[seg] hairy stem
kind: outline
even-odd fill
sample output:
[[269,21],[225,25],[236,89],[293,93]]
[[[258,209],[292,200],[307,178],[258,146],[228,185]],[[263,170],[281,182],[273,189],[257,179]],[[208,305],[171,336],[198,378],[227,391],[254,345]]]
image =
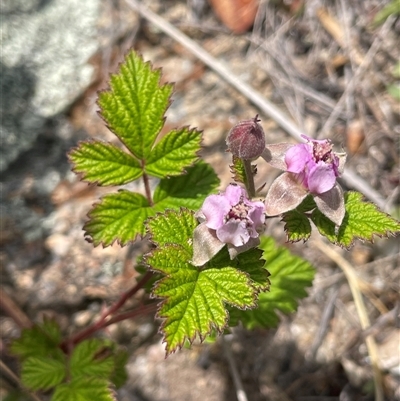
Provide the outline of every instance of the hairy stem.
[[251,161],[242,159],[242,160],[245,170],[246,177],[245,184],[248,194],[250,198],[254,198],[256,194],[255,189],[253,172],[252,171]]
[[125,303],[125,302],[140,290],[152,276],[152,272],[147,272],[140,281],[135,284],[131,289],[121,295],[117,302],[110,306],[107,310],[103,312],[99,320],[80,332],[70,338],[63,341],[60,346],[64,351],[68,351],[75,345],[89,337],[97,331],[102,329],[108,325],[111,319],[106,319],[111,315],[120,309]]
[[149,180],[149,177],[144,172],[143,176],[143,180],[146,194],[146,197],[148,201],[150,206],[153,206],[154,204],[152,197]]

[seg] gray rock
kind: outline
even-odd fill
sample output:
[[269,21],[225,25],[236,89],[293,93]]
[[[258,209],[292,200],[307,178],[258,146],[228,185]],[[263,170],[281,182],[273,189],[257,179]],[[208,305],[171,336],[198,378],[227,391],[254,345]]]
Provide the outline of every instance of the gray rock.
[[52,117],[65,110],[91,83],[93,76],[93,67],[87,64],[89,58],[100,47],[96,37],[100,0],[6,0],[2,3],[1,18],[1,40],[2,53],[0,57],[1,68],[0,85],[1,96],[0,105],[1,133],[2,148],[0,152],[0,171],[5,170],[10,162],[14,160],[22,152],[30,148],[47,119]]

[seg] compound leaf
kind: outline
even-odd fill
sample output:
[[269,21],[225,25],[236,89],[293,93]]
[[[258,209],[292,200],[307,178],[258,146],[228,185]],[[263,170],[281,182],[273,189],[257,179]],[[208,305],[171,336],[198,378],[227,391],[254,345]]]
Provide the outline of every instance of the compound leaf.
[[22,359],[30,357],[53,357],[59,360],[63,360],[63,354],[61,350],[58,346],[61,340],[61,332],[57,323],[53,320],[45,319],[43,323],[35,325],[31,328],[27,328],[23,330],[20,338],[13,341],[10,348],[11,352]]
[[100,185],[120,185],[125,184],[139,178],[142,174],[142,169],[137,159],[113,145],[108,143],[88,141],[86,142],[81,142],[78,147],[72,150],[69,154],[69,158],[74,163],[74,172],[82,174],[84,180],[92,183],[96,183]]
[[128,377],[126,369],[127,362],[128,364],[129,355],[126,350],[117,350],[114,356],[115,367],[114,365],[114,370],[110,378],[110,379],[114,385],[118,388],[119,388],[123,385],[124,385]]
[[250,329],[257,327],[274,327],[279,323],[279,318],[276,312],[278,310],[287,314],[296,310],[298,304],[298,300],[307,296],[306,287],[310,286],[314,277],[315,271],[313,267],[306,261],[297,256],[291,254],[287,248],[281,246],[277,246],[276,242],[270,237],[262,237],[260,247],[264,252],[263,258],[266,260],[266,266],[270,274],[271,287],[269,292],[260,292],[258,299],[258,307],[252,310],[241,311],[236,309],[231,308],[231,320],[230,325],[236,325],[238,320],[242,321],[243,325]]
[[284,228],[288,236],[288,240],[292,242],[296,242],[301,240],[305,241],[308,240],[311,234],[311,225],[308,218],[304,214],[299,212],[295,208],[294,210],[287,212],[283,214],[283,220],[285,224]]
[[91,340],[86,340],[78,344],[75,348],[71,356],[70,363],[70,373],[72,378],[77,378],[83,376],[92,376],[104,378],[108,378],[114,370],[114,359],[113,350],[104,341],[97,339],[89,339]]
[[47,390],[57,385],[63,381],[66,375],[66,363],[55,359],[47,357],[34,357],[32,356],[23,361],[22,365],[21,376],[22,381],[26,387],[35,390],[41,389],[42,390]]
[[145,172],[155,177],[162,178],[169,176],[174,176],[182,174],[184,168],[193,164],[198,158],[197,152],[200,150],[201,132],[194,129],[189,129],[188,126],[180,129],[171,131],[153,148],[151,153],[146,161]]
[[342,223],[336,232],[334,224],[328,219],[317,209],[314,210],[311,217],[313,222],[317,227],[321,235],[325,236],[333,243],[347,248],[351,247],[355,239],[359,239],[372,242],[374,235],[381,237],[387,237],[395,234],[400,231],[400,223],[387,214],[381,211],[372,203],[362,201],[362,193],[354,192],[347,192],[345,195],[345,203],[346,213]]
[[73,379],[67,383],[59,384],[56,389],[51,400],[52,401],[117,401],[109,387],[109,384],[107,380],[90,377],[79,377]]
[[200,161],[193,166],[187,169],[187,174],[181,176],[162,179],[154,192],[154,201],[157,205],[160,211],[170,208],[176,209],[180,207],[186,207],[195,210],[200,208],[204,200],[211,192],[217,188],[219,184],[219,180],[214,170],[206,163]]
[[145,63],[139,55],[132,51],[126,57],[117,74],[111,76],[109,90],[100,93],[98,103],[101,108],[101,114],[111,130],[115,133],[130,151],[140,160],[147,159],[158,135],[164,123],[164,114],[169,105],[169,99],[172,92],[172,84],[160,85],[161,71],[152,69],[150,63]]
[[144,222],[153,212],[146,198],[139,194],[131,192],[127,190],[122,190],[117,193],[109,194],[103,197],[100,203],[96,204],[89,213],[90,220],[84,225],[85,235],[90,237],[95,247],[100,244],[104,246],[110,245],[116,240],[122,245],[135,240],[137,236],[144,236],[145,233]]
[[104,196],[100,202],[89,212],[89,220],[84,227],[85,233],[95,245],[109,246],[116,240],[123,246],[137,237],[145,235],[145,222],[148,217],[153,216],[158,212],[163,212],[166,208],[179,209],[179,207],[187,207],[193,209],[198,209],[208,194],[218,186],[219,181],[213,169],[202,161],[187,169],[187,174],[177,177],[166,178],[161,180],[155,191],[154,198],[154,203],[153,207],[142,195],[125,190]]
[[[152,239],[157,248],[146,256],[146,262],[152,269],[166,276],[155,284],[152,295],[163,299],[157,316],[163,319],[162,329],[167,354],[173,352],[187,340],[191,341],[198,335],[202,340],[214,329],[221,333],[227,324],[228,314],[224,304],[229,304],[242,309],[254,307],[256,297],[260,284],[252,281],[249,275],[237,268],[238,261],[232,261],[228,258],[219,258],[218,263],[211,263],[199,269],[190,263],[192,256],[192,235],[197,223],[193,212],[183,209],[179,212],[169,211],[150,220],[148,224]],[[247,258],[246,262],[251,263],[252,258]],[[170,237],[165,227],[169,227]]]

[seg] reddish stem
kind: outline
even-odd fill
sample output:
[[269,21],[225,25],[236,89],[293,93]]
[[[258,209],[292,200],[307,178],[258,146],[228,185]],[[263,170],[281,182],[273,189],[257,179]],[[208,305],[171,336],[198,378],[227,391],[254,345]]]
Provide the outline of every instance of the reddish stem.
[[121,295],[121,296],[117,302],[109,307],[106,311],[103,312],[99,320],[80,332],[68,339],[68,338],[61,343],[60,347],[66,352],[72,348],[72,347],[85,339],[89,337],[97,331],[107,326],[107,323],[112,319],[107,319],[107,317],[113,314],[125,304],[125,302],[140,290],[152,276],[152,272],[147,272],[140,281],[135,284],[131,289]]
[[154,303],[146,305],[142,305],[137,308],[136,309],[121,313],[113,317],[105,323],[104,327],[106,327],[110,325],[118,322],[124,320],[135,317],[140,316],[146,315],[152,312],[156,312],[157,308],[157,304],[155,303]]
[[148,176],[144,172],[143,176],[143,180],[146,194],[146,197],[148,201],[150,206],[153,206],[154,204],[152,197],[149,180]]

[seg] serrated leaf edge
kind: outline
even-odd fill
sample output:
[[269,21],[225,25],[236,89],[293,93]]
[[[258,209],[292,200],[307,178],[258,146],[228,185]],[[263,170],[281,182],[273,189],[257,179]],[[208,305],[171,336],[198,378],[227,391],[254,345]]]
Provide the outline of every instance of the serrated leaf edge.
[[[89,181],[85,179],[86,173],[84,172],[80,172],[76,171],[76,163],[72,159],[71,155],[75,150],[79,150],[81,144],[95,144],[99,143],[107,145],[111,145],[116,147],[123,152],[135,159],[139,162],[135,155],[132,154],[122,141],[119,142],[123,144],[124,148],[123,150],[110,141],[97,140],[91,139],[86,140],[82,140],[78,142],[76,146],[72,147],[67,153],[67,157],[69,162],[72,166],[71,170],[77,175],[80,181],[87,183],[91,186],[91,185],[95,185],[100,187],[121,186],[121,185],[106,185],[102,184],[97,181]],[[130,181],[131,183],[137,179]],[[123,186],[127,184],[122,184]]]
[[157,142],[157,140],[162,130],[165,125],[166,117],[166,112],[172,104],[172,96],[174,92],[174,88],[175,84],[172,82],[166,82],[161,85],[161,79],[163,75],[163,68],[154,68],[154,66],[150,60],[144,61],[143,55],[135,50],[130,50],[126,52],[122,61],[117,64],[116,72],[109,74],[107,82],[107,87],[97,92],[97,98],[96,103],[99,108],[97,111],[97,113],[109,131],[113,133],[124,146],[125,148],[129,149],[125,143],[113,130],[109,125],[105,119],[102,114],[103,109],[99,103],[100,98],[102,93],[108,92],[112,92],[111,84],[113,76],[118,76],[121,70],[121,66],[127,62],[127,58],[134,52],[142,61],[146,65],[150,66],[150,72],[159,72],[160,74],[158,82],[160,88],[167,86],[171,86],[171,93],[168,99],[168,103],[164,111],[164,116],[162,119],[162,124],[160,130],[157,134],[153,147]]

